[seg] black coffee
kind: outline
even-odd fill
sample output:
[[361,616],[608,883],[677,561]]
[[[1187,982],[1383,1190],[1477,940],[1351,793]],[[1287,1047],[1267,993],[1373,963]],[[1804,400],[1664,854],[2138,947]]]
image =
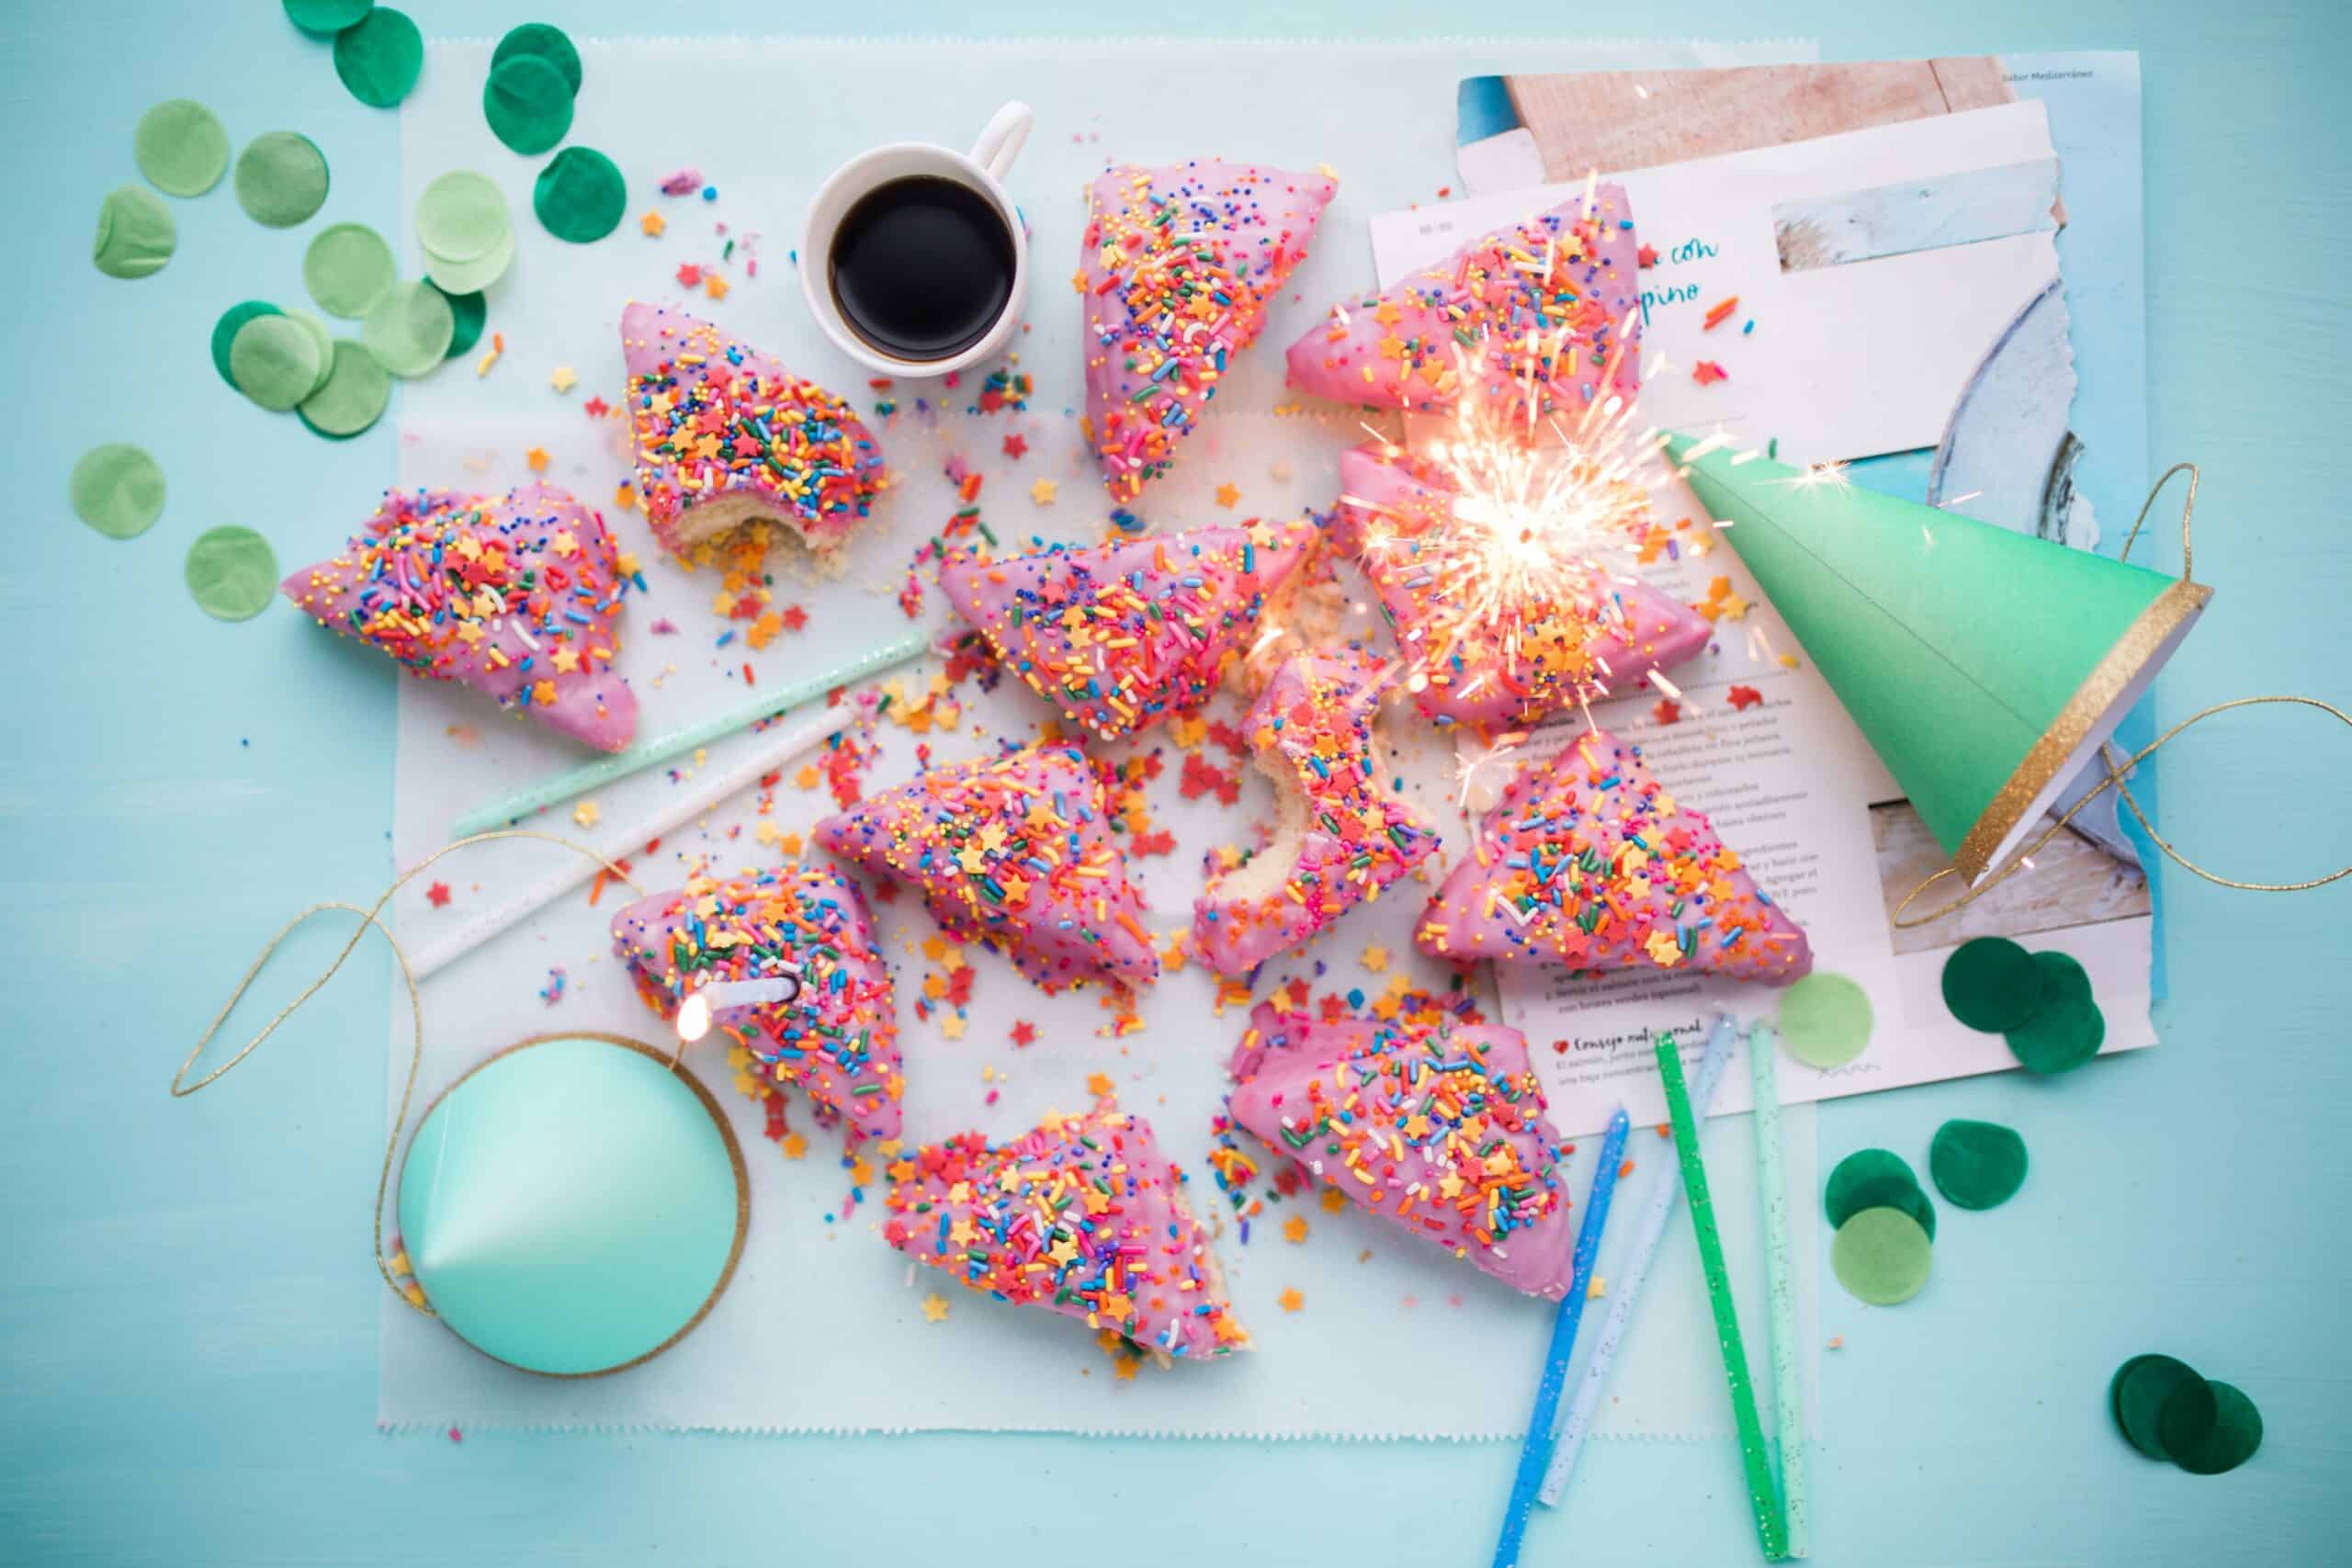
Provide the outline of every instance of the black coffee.
[[918,175],[884,183],[856,201],[834,234],[828,267],[834,301],[852,330],[870,346],[899,359],[925,361],[949,358],[981,340],[1004,311],[1012,293],[1015,266],[1013,240],[999,209],[984,195],[955,180]]

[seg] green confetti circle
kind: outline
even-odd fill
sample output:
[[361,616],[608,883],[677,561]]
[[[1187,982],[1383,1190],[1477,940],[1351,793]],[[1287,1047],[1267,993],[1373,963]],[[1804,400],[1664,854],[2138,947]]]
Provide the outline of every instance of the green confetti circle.
[[334,337],[324,322],[307,311],[293,308],[281,312],[286,318],[294,321],[309,334],[312,341],[317,367],[313,373],[312,382],[303,394],[306,398],[314,393],[324,384],[332,369]]
[[1825,1211],[1833,1228],[1842,1227],[1854,1214],[1872,1207],[1896,1207],[1910,1214],[1933,1240],[1936,1217],[1909,1165],[1898,1156],[1883,1148],[1868,1148],[1850,1154],[1835,1168],[1825,1190]]
[[331,183],[327,161],[316,144],[296,131],[272,131],[257,137],[240,153],[232,182],[240,206],[254,220],[273,228],[290,228],[308,220],[325,204]]
[[329,375],[322,385],[297,408],[302,423],[316,433],[335,439],[350,438],[367,430],[381,416],[390,399],[391,378],[365,344],[345,338],[334,342]]
[[539,175],[534,186],[534,209],[543,227],[557,238],[577,243],[594,243],[610,233],[619,224],[627,204],[627,186],[618,169],[605,153],[575,145],[560,152]]
[[212,332],[209,344],[211,358],[220,378],[234,389],[236,386],[230,361],[230,351],[237,332],[249,321],[256,317],[281,313],[277,306],[264,301],[247,300],[232,307],[220,316]]
[[427,250],[425,269],[428,278],[447,294],[480,293],[503,276],[516,254],[516,239],[510,230],[491,251],[478,257],[458,262],[445,258]]
[[2021,1065],[2038,1075],[2050,1076],[2073,1070],[2096,1056],[2104,1038],[2104,1017],[2093,998],[2089,979],[2079,963],[2063,952],[2036,952],[2031,956],[2043,979],[2044,1002],[2024,1024],[2005,1032],[2005,1039]]
[[1793,1056],[1806,1065],[1825,1070],[1847,1064],[1861,1054],[1870,1042],[1874,1019],[1868,996],[1855,981],[1839,975],[1817,972],[1804,976],[1781,991],[1779,1012],[1779,1033]]
[[320,368],[318,342],[310,330],[289,315],[281,313],[254,317],[239,329],[232,344],[230,356],[232,380],[237,389],[260,407],[274,412],[288,412],[308,396],[316,384]]
[[361,21],[373,7],[374,0],[283,0],[284,10],[288,18],[300,30],[316,37],[330,37]]
[[251,618],[267,605],[276,592],[278,573],[272,547],[251,528],[226,525],[205,532],[190,546],[185,564],[185,581],[198,608],[218,619],[233,622]]
[[485,82],[482,103],[485,119],[501,142],[518,154],[534,155],[550,150],[562,141],[571,126],[573,111],[572,89],[554,64],[536,55],[520,54],[494,65]]
[[303,272],[305,286],[311,298],[327,312],[345,319],[362,319],[374,300],[397,280],[396,262],[389,243],[371,228],[355,221],[328,226],[313,238],[304,254]]
[[363,341],[389,372],[408,378],[423,376],[440,364],[455,333],[455,320],[447,297],[428,283],[403,281],[385,292],[372,307],[362,327]]
[[1916,1296],[1927,1284],[1932,1263],[1932,1241],[1912,1215],[1892,1207],[1874,1207],[1859,1212],[1837,1231],[1832,1248],[1832,1267],[1840,1283],[1857,1299],[1874,1305],[1894,1305]]
[[164,267],[176,247],[176,224],[169,211],[154,194],[138,186],[126,185],[114,189],[103,199],[93,247],[93,261],[98,270],[109,276],[132,280],[149,276]]
[[220,121],[209,109],[196,101],[183,98],[158,103],[142,116],[134,134],[134,160],[141,174],[161,191],[175,197],[191,197],[204,194],[218,183],[228,165],[229,141]]
[[2148,1458],[2161,1460],[2172,1457],[2163,1446],[2160,1426],[2162,1413],[2172,1397],[2182,1390],[2203,1386],[2206,1382],[2187,1364],[2170,1356],[2151,1353],[2132,1357],[2119,1368],[2110,1383],[2110,1404],[2117,1425],[2132,1446]]
[[512,232],[506,198],[496,184],[484,175],[470,170],[456,170],[436,176],[419,196],[414,219],[418,240],[429,255],[458,262],[472,261],[490,254]]
[[520,55],[543,59],[561,74],[571,93],[576,95],[582,83],[582,62],[574,44],[561,29],[545,23],[525,23],[509,31],[495,48],[492,60],[492,68]]
[[2177,1461],[2182,1454],[2191,1451],[2209,1439],[2219,1416],[2219,1403],[2213,1385],[2200,1376],[2177,1382],[2164,1398],[2157,1414],[2156,1429],[2159,1443],[2166,1456]]
[[2216,1404],[2215,1418],[2203,1438],[2187,1448],[2174,1447],[2171,1456],[2180,1468],[2195,1475],[2222,1474],[2247,1461],[2260,1447],[2265,1428],[2257,1407],[2241,1390],[2226,1382],[2212,1381],[2208,1384]]
[[1941,990],[1947,1008],[1965,1027],[1984,1032],[2001,1032],[2023,1024],[2042,1003],[2043,979],[2030,953],[2016,942],[2001,937],[1979,937],[1959,945],[1947,960],[1941,974]]
[[442,290],[449,300],[455,324],[452,341],[444,357],[455,357],[469,350],[479,340],[486,320],[486,302],[481,292],[474,291],[454,294]]
[[118,540],[130,539],[145,532],[159,519],[165,502],[165,478],[153,456],[134,445],[117,443],[97,446],[83,455],[72,469],[69,489],[73,508],[80,520],[103,536]]
[[1984,1211],[2003,1204],[2020,1189],[2028,1170],[2027,1146],[2018,1133],[2006,1126],[1979,1121],[1956,1119],[1946,1122],[1934,1135],[1929,1151],[1930,1176],[1944,1199],[1965,1211]]
[[382,6],[372,7],[358,22],[335,33],[332,55],[338,76],[356,99],[371,107],[390,107],[399,104],[414,85],[423,66],[423,39],[415,24],[405,13]]

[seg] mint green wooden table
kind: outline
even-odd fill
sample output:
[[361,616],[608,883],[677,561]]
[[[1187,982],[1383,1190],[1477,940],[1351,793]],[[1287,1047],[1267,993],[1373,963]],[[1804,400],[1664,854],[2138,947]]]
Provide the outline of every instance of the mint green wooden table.
[[[270,2],[17,6],[5,22],[6,359],[14,370],[0,785],[5,950],[17,959],[0,1111],[0,1561],[14,1563],[1086,1563],[1484,1562],[1513,1462],[1500,1446],[1165,1443],[963,1436],[858,1439],[499,1434],[387,1437],[373,1431],[379,1283],[363,1239],[380,1133],[385,965],[366,963],[223,1090],[175,1105],[163,1086],[246,953],[301,901],[380,885],[390,792],[391,677],[379,662],[327,652],[290,615],[225,627],[196,614],[177,581],[187,540],[219,522],[280,529],[359,514],[391,472],[390,421],[351,447],[184,398],[205,321],[261,279],[298,299],[293,250],[252,225],[135,287],[103,280],[86,260],[97,194],[130,175],[129,129],[152,102],[184,93],[209,99],[242,131],[274,123],[333,139],[338,210],[393,229],[394,125],[355,104]],[[1919,1150],[1946,1116],[1988,1116],[2030,1129],[2032,1184],[2001,1216],[1945,1229],[1934,1290],[1900,1312],[1865,1312],[1825,1287],[1824,1443],[1815,1470],[1820,1563],[2328,1562],[2352,1552],[2352,1343],[2343,1332],[2352,1255],[2352,1034],[2345,1021],[2352,885],[2290,902],[2171,879],[2165,1044],[2053,1089],[2007,1077],[1830,1105],[1819,1122],[1826,1159],[1869,1142]],[[2329,5],[1691,0],[1665,11],[1504,3],[1479,11],[1308,0],[1280,11],[1290,31],[1815,35],[1833,59],[2062,47],[2138,48],[2146,84],[2154,455],[2205,464],[2198,567],[2221,593],[2159,697],[2171,715],[2243,693],[2300,688],[2345,703],[2352,530],[2335,475],[2352,414],[2346,12]],[[2316,720],[2245,716],[2183,743],[2164,765],[2165,816],[2192,850],[2258,876],[2352,859],[2342,804],[2352,741]],[[1747,1563],[1755,1551],[1730,1449],[1595,1443],[1565,1517],[1536,1521],[1531,1563]],[[2269,1424],[2263,1453],[2235,1475],[2199,1480],[2138,1460],[2108,1426],[2105,1379],[2127,1354],[2161,1346],[2248,1390]],[[679,9],[614,0],[406,0],[426,32],[491,34],[542,15],[581,33],[775,30],[794,8],[723,0]],[[1060,34],[1262,29],[1267,8],[1218,0],[1171,9],[1082,9],[1023,0],[990,11],[932,2],[850,16],[871,28]],[[170,475],[172,508],[153,536],[116,546],[70,519],[63,476],[85,446],[117,437],[149,444]],[[315,704],[342,710],[322,754]]]

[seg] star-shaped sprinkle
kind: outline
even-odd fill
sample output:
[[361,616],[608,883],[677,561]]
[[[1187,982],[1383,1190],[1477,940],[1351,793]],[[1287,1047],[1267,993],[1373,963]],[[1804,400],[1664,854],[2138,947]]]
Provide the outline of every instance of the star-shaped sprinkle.
[[1109,1075],[1099,1073],[1091,1074],[1087,1081],[1089,1092],[1098,1097],[1113,1094],[1115,1086]]
[[428,886],[426,897],[430,905],[435,908],[445,908],[450,903],[452,895],[450,887],[445,883],[435,881]]
[[1637,265],[1639,268],[1647,269],[1655,266],[1658,258],[1658,254],[1651,245],[1644,244],[1637,249]]
[[1285,1221],[1283,1229],[1285,1239],[1294,1244],[1302,1244],[1308,1235],[1309,1225],[1304,1215],[1294,1214]]
[[1001,445],[1002,453],[1009,458],[1018,459],[1028,452],[1028,444],[1023,436],[1017,433],[1006,434]]
[[1320,1200],[1323,1208],[1328,1212],[1337,1213],[1344,1208],[1346,1201],[1344,1194],[1338,1188],[1326,1188],[1322,1192]]
[[780,1142],[781,1151],[786,1158],[793,1160],[802,1159],[806,1156],[808,1145],[805,1137],[795,1131],[786,1134]]
[[610,412],[610,406],[599,396],[593,396],[582,406],[584,412],[591,418],[601,419]]
[[533,473],[546,473],[552,459],[544,448],[535,446],[526,450],[525,461]]
[[1011,1031],[1012,1043],[1017,1048],[1026,1047],[1035,1043],[1037,1037],[1035,1026],[1028,1021],[1015,1021]]
[[703,281],[704,290],[707,297],[714,299],[725,299],[730,286],[723,276],[714,272],[705,275]]
[[922,1303],[922,1309],[926,1321],[932,1323],[943,1322],[947,1318],[949,1312],[949,1303],[935,1292],[926,1297]]
[[634,485],[624,482],[616,488],[614,498],[614,505],[621,511],[633,511],[638,507],[639,500]]
[[1114,1374],[1116,1381],[1135,1382],[1141,1362],[1137,1358],[1124,1355],[1114,1364]]
[[1303,1309],[1305,1299],[1304,1294],[1295,1287],[1289,1287],[1284,1290],[1278,1298],[1278,1303],[1285,1314],[1294,1314]]
[[1692,379],[1700,385],[1704,386],[1728,379],[1727,372],[1715,361],[1700,360],[1693,366]]
[[578,377],[571,366],[559,366],[551,372],[549,379],[551,388],[560,393],[569,392],[577,383]]
[[1219,486],[1214,494],[1217,506],[1229,510],[1236,506],[1240,497],[1240,493],[1237,486],[1227,482]]
[[702,278],[702,270],[698,265],[691,263],[682,263],[674,275],[680,286],[690,288],[699,285]]
[[942,1033],[944,1038],[952,1040],[961,1039],[965,1034],[967,1026],[966,1021],[960,1015],[949,1015],[942,1019]]
[[1056,499],[1057,485],[1053,479],[1040,477],[1030,488],[1030,493],[1035,503],[1041,506],[1054,503]]
[[649,237],[660,237],[666,229],[666,219],[657,210],[649,210],[640,217],[639,223],[642,233]]
[[592,828],[600,820],[601,811],[593,800],[583,799],[577,803],[572,813],[572,818],[577,825],[582,828]]
[[1753,686],[1734,684],[1727,694],[1730,704],[1735,709],[1743,711],[1747,708],[1760,705],[1763,699],[1760,692]]
[[1652,715],[1657,723],[1663,727],[1679,722],[1680,711],[1679,705],[1671,699],[1662,698],[1653,706]]
[[1368,971],[1376,974],[1385,972],[1391,957],[1386,949],[1376,943],[1366,945],[1361,956],[1361,964]]

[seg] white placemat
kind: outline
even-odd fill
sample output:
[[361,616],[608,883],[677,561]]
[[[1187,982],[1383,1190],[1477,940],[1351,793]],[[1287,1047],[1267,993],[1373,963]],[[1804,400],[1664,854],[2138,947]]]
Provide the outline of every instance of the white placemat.
[[[1159,526],[1328,506],[1354,419],[1283,404],[1279,351],[1333,296],[1370,281],[1363,217],[1450,183],[1454,82],[1511,62],[1718,62],[1749,54],[1644,45],[853,44],[767,40],[586,44],[575,140],[610,152],[631,180],[627,231],[585,249],[552,241],[529,218],[530,162],[498,148],[477,108],[489,44],[437,44],[402,119],[405,193],[458,166],[491,173],[514,202],[520,254],[491,301],[504,353],[485,376],[458,366],[406,390],[400,482],[495,489],[522,480],[530,448],[548,454],[548,478],[601,503],[627,474],[613,426],[580,412],[586,396],[620,397],[617,313],[628,299],[679,299],[678,264],[718,260],[722,220],[740,244],[727,299],[682,300],[865,404],[884,395],[823,346],[799,301],[788,235],[815,181],[860,145],[901,135],[959,142],[1007,96],[1035,104],[1039,126],[1012,181],[1033,227],[1037,276],[1019,367],[1036,380],[1027,413],[967,414],[979,385],[890,388],[900,410],[880,436],[902,483],[830,581],[778,570],[775,603],[806,607],[808,627],[752,651],[710,608],[718,579],[661,559],[636,514],[605,510],[649,579],[626,613],[621,666],[639,692],[649,733],[742,694],[743,666],[777,683],[907,626],[895,600],[910,553],[955,510],[950,456],[985,474],[981,513],[1000,538],[1097,539],[1106,508],[1077,434],[1077,311],[1057,276],[1077,247],[1080,186],[1107,161],[1219,154],[1340,171],[1342,189],[1285,303],[1144,511]],[[1120,1381],[1080,1325],[944,1286],[945,1322],[922,1313],[936,1281],[878,1240],[879,1185],[851,1213],[839,1139],[794,1106],[807,1157],[785,1160],[749,1102],[723,1093],[751,1158],[753,1224],[736,1280],[700,1328],[660,1359],[615,1379],[554,1382],[512,1372],[396,1304],[385,1313],[379,1417],[388,1424],[662,1426],[781,1430],[1033,1429],[1181,1435],[1496,1438],[1522,1430],[1552,1313],[1361,1214],[1287,1202],[1218,1244],[1257,1353]],[[876,908],[899,987],[910,1137],[1019,1133],[1049,1108],[1075,1108],[1102,1072],[1194,1177],[1204,1212],[1227,1214],[1204,1160],[1228,1053],[1246,1020],[1193,965],[1144,995],[1142,1032],[1110,1040],[1099,992],[1047,998],[983,952],[960,1039],[914,1015],[934,930],[911,897]],[[426,1097],[493,1048],[554,1028],[659,1035],[608,951],[616,889],[594,907],[575,894],[426,984]],[[403,683],[393,851],[404,866],[442,842],[460,811],[577,758],[575,750],[451,689]],[[1603,1435],[1723,1437],[1731,1427],[1693,1248],[1676,1231],[1622,1359]],[[832,804],[786,776],[763,817],[741,795],[645,855],[627,829],[679,786],[661,771],[596,791],[594,826],[554,812],[544,824],[631,859],[647,888],[673,886],[699,861],[725,873],[772,856],[758,826],[803,834]],[[1167,761],[1149,798],[1178,852],[1134,863],[1163,933],[1184,925],[1204,849],[1246,839],[1272,798],[1252,774],[1236,809],[1179,798],[1182,757],[1161,730],[1146,739]],[[1295,972],[1322,991],[1377,993],[1389,972],[1442,988],[1442,974],[1415,966],[1408,934],[1421,892],[1410,883],[1260,979],[1261,997]],[[965,682],[957,728],[919,736],[885,723],[869,791],[910,776],[920,745],[951,760],[1032,732],[1044,709],[1023,688]],[[510,842],[447,863],[447,908],[410,889],[398,909],[404,938],[424,941],[541,874],[562,851]],[[1759,1346],[1764,1318],[1749,1128],[1719,1119],[1705,1140],[1746,1318]],[[1407,723],[1395,764],[1447,824],[1451,750]],[[1817,1225],[1802,1225],[1794,1272],[1808,1391],[1816,1367]],[[1816,1186],[1811,1111],[1788,1114],[1790,1181],[1805,1213]],[[689,164],[719,190],[715,202],[659,198],[656,181]],[[1672,1164],[1665,1145],[1640,1133],[1625,1202]],[[659,240],[638,233],[634,214],[655,208],[670,220]],[[1284,1241],[1279,1222],[1295,1211],[1310,1221],[1305,1244]],[[707,1050],[689,1059],[724,1090],[725,1064]],[[741,740],[709,749],[701,767],[724,769]],[[761,273],[747,276],[739,251],[756,231]],[[559,365],[580,378],[570,397],[548,386]],[[1385,974],[1363,967],[1367,944],[1392,955]],[[1589,1186],[1592,1139],[1575,1165],[1575,1190]],[[395,1002],[396,1083],[408,1032]],[[1061,491],[1045,506],[1028,490],[1042,476]],[[1035,1025],[1035,1045],[1012,1044],[1014,1022]],[[561,966],[561,1000],[540,997]]]

